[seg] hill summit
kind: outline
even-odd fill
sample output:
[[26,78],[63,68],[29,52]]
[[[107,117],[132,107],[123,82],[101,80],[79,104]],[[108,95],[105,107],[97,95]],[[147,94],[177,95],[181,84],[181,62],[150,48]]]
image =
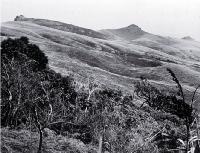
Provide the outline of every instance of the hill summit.
[[131,30],[142,31],[142,29],[138,26],[134,24],[132,24],[126,27],[121,28],[118,30],[122,29],[120,30],[124,29]]
[[107,34],[111,34],[111,35],[126,39],[127,40],[133,40],[138,38],[144,35],[145,34],[147,34],[147,32],[143,31],[140,27],[134,24],[133,24],[129,25],[129,26],[116,29],[107,29],[100,31]]

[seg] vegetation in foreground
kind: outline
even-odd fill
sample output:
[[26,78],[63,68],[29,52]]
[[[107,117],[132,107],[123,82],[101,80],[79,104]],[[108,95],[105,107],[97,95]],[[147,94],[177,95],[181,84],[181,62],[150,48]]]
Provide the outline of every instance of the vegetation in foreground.
[[[2,152],[65,152],[117,152],[121,153],[136,152],[147,152],[151,153],[156,152],[187,152],[195,147],[196,152],[199,148],[198,140],[198,115],[192,105],[195,99],[195,96],[198,86],[194,92],[190,105],[185,99],[182,87],[172,70],[168,69],[169,72],[177,85],[177,94],[164,93],[153,86],[144,78],[135,85],[136,89],[134,95],[128,95],[118,90],[111,89],[95,84],[94,79],[89,79],[88,84],[84,85],[77,84],[70,76],[62,76],[52,70],[48,67],[48,60],[44,53],[35,45],[30,43],[26,37],[22,37],[18,39],[8,39],[1,42],[1,55],[2,59],[1,64],[2,71],[1,78],[2,95],[1,110],[2,144],[1,146]],[[136,101],[136,95],[139,101],[145,102],[140,105]]]

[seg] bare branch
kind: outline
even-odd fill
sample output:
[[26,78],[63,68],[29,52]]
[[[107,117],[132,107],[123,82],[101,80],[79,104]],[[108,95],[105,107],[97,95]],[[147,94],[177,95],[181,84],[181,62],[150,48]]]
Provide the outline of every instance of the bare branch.
[[167,70],[170,74],[172,76],[173,80],[178,86],[179,90],[181,94],[181,96],[184,102],[185,102],[185,99],[182,86],[181,85],[174,72],[169,68],[167,68]]

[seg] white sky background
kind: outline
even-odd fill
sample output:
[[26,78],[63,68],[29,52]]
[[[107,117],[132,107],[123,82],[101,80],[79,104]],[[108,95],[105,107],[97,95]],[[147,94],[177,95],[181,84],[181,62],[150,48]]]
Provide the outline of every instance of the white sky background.
[[90,28],[95,30],[104,29],[118,28],[127,26],[131,24],[135,24],[139,26],[144,30],[148,32],[161,35],[166,36],[178,37],[191,36],[200,42],[200,0],[1,0],[1,22],[10,21],[14,19],[16,15],[22,14],[27,17],[50,19],[63,22],[68,23],[87,28]]

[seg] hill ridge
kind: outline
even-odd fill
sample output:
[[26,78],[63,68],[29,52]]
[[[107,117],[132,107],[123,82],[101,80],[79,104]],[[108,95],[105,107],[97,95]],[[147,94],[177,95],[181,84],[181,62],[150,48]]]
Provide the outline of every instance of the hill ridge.
[[27,22],[31,22],[38,25],[49,27],[60,30],[68,32],[70,32],[91,37],[96,38],[102,39],[106,39],[107,37],[101,33],[90,29],[84,28],[78,26],[72,25],[74,24],[69,24],[58,21],[51,20],[45,19],[28,18],[22,15],[18,16],[16,16],[14,20],[15,21],[23,22],[23,21]]

